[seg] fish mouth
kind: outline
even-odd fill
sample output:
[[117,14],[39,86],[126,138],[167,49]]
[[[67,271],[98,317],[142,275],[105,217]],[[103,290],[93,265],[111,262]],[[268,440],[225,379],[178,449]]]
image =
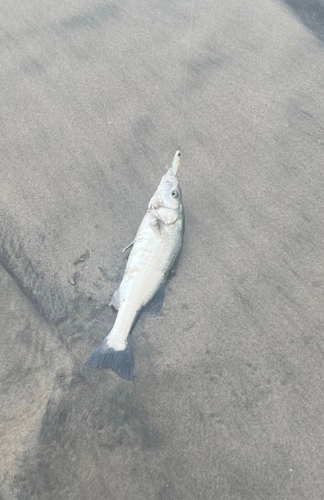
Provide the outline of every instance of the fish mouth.
[[179,148],[176,152],[173,159],[172,165],[168,170],[168,174],[174,176],[176,175],[180,165],[181,159],[180,145]]

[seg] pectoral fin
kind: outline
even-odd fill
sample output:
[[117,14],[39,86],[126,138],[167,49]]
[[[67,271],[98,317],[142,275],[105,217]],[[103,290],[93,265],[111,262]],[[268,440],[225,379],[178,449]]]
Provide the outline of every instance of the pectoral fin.
[[158,218],[155,218],[153,222],[150,225],[154,234],[159,237],[161,237],[163,229],[163,225],[162,221]]

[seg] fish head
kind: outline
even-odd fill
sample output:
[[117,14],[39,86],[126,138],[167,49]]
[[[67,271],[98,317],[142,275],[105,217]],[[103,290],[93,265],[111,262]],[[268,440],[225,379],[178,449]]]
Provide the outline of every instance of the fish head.
[[170,175],[168,173],[163,176],[157,189],[149,204],[149,209],[154,211],[164,220],[168,223],[172,223],[172,221],[176,220],[182,212],[182,196],[179,182],[176,176]]
[[182,198],[180,185],[177,177],[167,174],[162,177],[162,178],[157,191],[163,207],[169,209],[175,210],[176,211],[180,211],[182,206]]

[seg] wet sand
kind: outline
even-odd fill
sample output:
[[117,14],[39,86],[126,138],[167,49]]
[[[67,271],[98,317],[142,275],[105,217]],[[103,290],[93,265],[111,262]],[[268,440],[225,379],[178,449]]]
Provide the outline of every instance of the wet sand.
[[[255,1],[195,2],[191,20],[192,2],[97,2],[89,0],[46,2],[25,0],[24,4],[5,0],[0,9],[1,120],[0,257],[2,348],[0,352],[0,499],[85,500],[110,499],[202,500],[321,499],[324,495],[323,421],[324,231],[323,225],[324,79],[321,4],[309,3],[309,12],[297,2],[266,2],[261,5]],[[133,239],[148,202],[180,142],[183,155],[180,177],[186,214],[186,234],[177,269],[167,285],[163,311],[156,314],[143,313],[132,336],[137,379],[132,384],[107,371],[89,371],[83,364],[114,323],[115,314],[108,304],[123,275],[126,256],[120,251]]]

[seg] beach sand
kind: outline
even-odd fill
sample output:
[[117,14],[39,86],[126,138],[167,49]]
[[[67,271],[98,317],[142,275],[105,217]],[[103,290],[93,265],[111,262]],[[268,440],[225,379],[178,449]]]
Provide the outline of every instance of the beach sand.
[[[324,497],[323,418],[324,229],[323,225],[324,71],[321,15],[289,8],[292,2],[246,0],[165,2],[76,0],[72,1],[25,0],[23,10],[19,1],[3,0],[0,10],[1,119],[0,246],[1,278],[0,423],[0,498],[6,500],[131,500],[232,500],[319,499]],[[167,285],[163,311],[155,315],[143,313],[132,337],[136,371],[135,383],[124,381],[110,371],[90,371],[84,362],[110,329],[116,314],[108,304],[121,279],[127,256],[120,251],[133,240],[150,198],[180,142],[183,157],[179,173],[186,215],[186,233],[177,269]]]

